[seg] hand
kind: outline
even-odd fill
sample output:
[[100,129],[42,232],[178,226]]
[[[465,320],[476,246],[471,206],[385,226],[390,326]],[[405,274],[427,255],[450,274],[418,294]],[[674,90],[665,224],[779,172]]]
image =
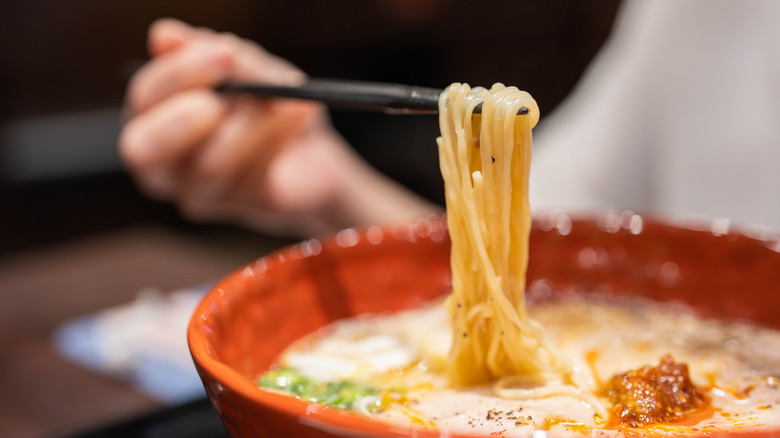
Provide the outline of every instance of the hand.
[[380,175],[358,157],[332,128],[322,107],[312,103],[288,100],[258,100],[247,96],[228,98],[214,93],[212,86],[226,79],[294,84],[304,81],[306,76],[295,67],[253,43],[230,34],[219,34],[207,29],[194,28],[176,20],[164,19],[152,24],[149,34],[149,49],[153,58],[131,80],[127,94],[129,119],[120,136],[120,152],[140,188],[152,198],[174,201],[190,219],[230,221],[263,231],[299,236],[315,235],[349,226],[388,221],[421,214],[434,208]]

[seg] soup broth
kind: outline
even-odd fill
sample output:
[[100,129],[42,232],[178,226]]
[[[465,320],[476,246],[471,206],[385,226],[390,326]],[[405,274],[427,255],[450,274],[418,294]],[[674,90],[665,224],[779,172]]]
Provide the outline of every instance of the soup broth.
[[259,378],[260,387],[287,392],[306,400],[353,411],[402,427],[416,427],[449,433],[506,436],[537,436],[540,431],[558,436],[581,434],[596,436],[705,434],[722,430],[741,431],[780,426],[776,417],[780,399],[780,333],[741,323],[702,319],[682,306],[635,299],[577,295],[527,302],[525,283],[531,222],[528,188],[531,154],[531,131],[539,118],[538,106],[528,93],[498,83],[489,89],[455,83],[442,92],[439,103],[441,137],[437,139],[447,207],[447,222],[451,243],[451,292],[443,302],[394,314],[366,316],[340,321],[295,343],[281,355],[278,366]]
[[[595,436],[619,436],[629,431],[673,436],[728,430],[745,431],[780,425],[777,417],[780,406],[780,332],[747,324],[700,318],[682,305],[658,303],[642,299],[621,299],[593,296],[571,297],[534,302],[529,307],[529,315],[545,328],[546,335],[570,364],[588,379],[581,385],[589,390],[591,399],[563,395],[513,400],[497,396],[493,385],[454,387],[447,378],[446,365],[453,336],[449,315],[439,301],[423,308],[388,314],[365,316],[339,321],[293,344],[280,358],[278,366],[259,379],[262,387],[290,392],[299,397],[359,412],[381,421],[454,433],[512,436],[527,436],[540,429],[555,435],[585,434]],[[664,405],[670,416],[643,423],[641,415],[648,407],[648,400],[640,400],[637,407],[609,392],[650,382],[657,377],[657,382],[687,380],[698,391],[699,403],[692,408]],[[685,376],[667,373],[648,378],[646,372],[664,369],[663,365],[684,372]],[[668,392],[678,400],[688,396],[678,384]],[[647,380],[630,380],[640,374]]]

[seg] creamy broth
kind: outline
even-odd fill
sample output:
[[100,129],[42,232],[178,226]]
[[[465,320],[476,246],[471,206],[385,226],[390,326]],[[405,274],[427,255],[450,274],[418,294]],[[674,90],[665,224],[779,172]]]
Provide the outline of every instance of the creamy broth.
[[[637,300],[571,297],[526,303],[525,284],[531,217],[528,196],[532,130],[539,118],[538,106],[528,93],[498,83],[489,89],[454,83],[441,94],[439,104],[441,136],[437,141],[446,199],[448,229],[451,241],[452,291],[445,300],[417,310],[340,321],[294,344],[281,355],[278,366],[260,377],[260,387],[286,391],[305,400],[359,412],[384,422],[451,433],[510,436],[537,436],[541,430],[554,435],[577,434],[615,436],[637,432],[672,436],[780,426],[776,413],[780,406],[780,333],[743,324],[700,319],[683,307]],[[481,116],[473,112],[481,104]]]
[[612,404],[598,390],[614,376],[643,366],[657,364],[664,355],[671,355],[677,363],[687,364],[691,381],[700,388],[708,399],[706,406],[681,416],[673,421],[635,427],[610,420],[581,398],[558,396],[525,400],[511,400],[495,396],[493,386],[453,387],[447,378],[446,363],[453,338],[450,319],[441,303],[393,314],[366,316],[340,321],[295,343],[280,357],[279,366],[318,382],[349,382],[359,391],[370,388],[349,408],[383,421],[456,433],[488,435],[496,432],[504,436],[526,436],[541,429],[555,435],[578,433],[596,436],[619,435],[627,431],[669,435],[725,430],[745,431],[780,424],[780,332],[746,324],[698,318],[684,307],[641,300],[570,297],[562,300],[538,302],[529,307],[529,315],[543,326],[551,342],[556,345],[570,364],[589,379],[586,384],[608,409]]

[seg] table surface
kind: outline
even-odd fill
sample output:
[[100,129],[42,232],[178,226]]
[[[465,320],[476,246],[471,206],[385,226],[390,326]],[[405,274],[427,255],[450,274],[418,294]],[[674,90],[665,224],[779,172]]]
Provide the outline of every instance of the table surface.
[[97,374],[58,356],[51,341],[52,332],[63,322],[131,301],[140,290],[148,286],[168,291],[214,281],[247,262],[287,243],[271,238],[233,239],[204,235],[163,226],[151,225],[121,229],[6,255],[0,258],[0,399],[0,436],[14,438],[65,436],[164,409],[163,405],[120,380]]

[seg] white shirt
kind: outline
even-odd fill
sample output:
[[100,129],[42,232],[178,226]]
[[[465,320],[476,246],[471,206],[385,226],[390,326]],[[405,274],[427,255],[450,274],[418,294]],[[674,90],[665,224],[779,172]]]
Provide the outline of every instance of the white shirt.
[[730,219],[739,224],[760,224],[780,231],[780,0],[633,0],[622,6],[612,35],[571,96],[536,129],[530,187],[532,208],[536,211],[556,206],[572,211],[618,208],[665,216],[691,213]]

